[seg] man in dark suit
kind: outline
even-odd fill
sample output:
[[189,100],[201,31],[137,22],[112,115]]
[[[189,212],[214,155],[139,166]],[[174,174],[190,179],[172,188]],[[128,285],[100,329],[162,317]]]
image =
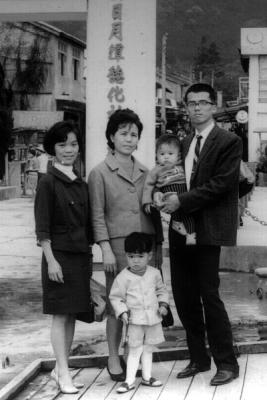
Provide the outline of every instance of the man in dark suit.
[[223,303],[219,295],[219,263],[221,246],[235,246],[238,220],[238,192],[239,170],[242,151],[242,145],[239,137],[216,126],[213,117],[216,108],[215,101],[215,92],[211,86],[203,83],[199,83],[191,86],[186,92],[185,99],[189,115],[194,131],[183,140],[182,149],[188,192],[181,194],[166,194],[163,211],[171,213],[179,208],[194,218],[196,231],[196,245],[186,245],[184,236],[173,229],[170,222],[169,239],[172,289],[178,314],[185,329],[190,356],[190,364],[178,374],[176,378],[185,378],[210,369],[211,360],[205,345],[205,332],[207,335],[210,351],[217,368],[216,374],[211,381],[211,385],[221,385],[229,382],[238,377],[239,373],[239,367],[234,352],[231,328],[228,316]]

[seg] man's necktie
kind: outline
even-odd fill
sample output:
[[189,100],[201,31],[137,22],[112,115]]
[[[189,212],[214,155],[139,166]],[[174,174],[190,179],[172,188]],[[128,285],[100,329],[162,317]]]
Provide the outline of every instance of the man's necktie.
[[192,181],[192,179],[194,175],[196,168],[197,162],[199,158],[201,142],[202,136],[200,135],[195,136],[197,137],[195,148],[193,162],[192,170],[191,175],[190,181]]

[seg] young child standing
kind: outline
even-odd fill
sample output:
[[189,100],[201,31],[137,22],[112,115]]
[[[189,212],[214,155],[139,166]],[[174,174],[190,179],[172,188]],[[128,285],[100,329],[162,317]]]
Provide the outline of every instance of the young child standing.
[[125,393],[135,388],[134,382],[140,359],[142,364],[142,384],[147,386],[156,387],[163,385],[160,381],[152,377],[151,378],[153,345],[159,344],[165,340],[161,324],[162,316],[167,314],[168,304],[169,301],[167,289],[162,280],[161,274],[159,270],[148,265],[152,255],[152,242],[150,236],[144,233],[134,232],[126,237],[125,242],[125,249],[128,266],[119,273],[115,279],[112,286],[109,297],[115,312],[116,317],[121,319],[124,323],[128,324],[128,341],[129,351],[127,361],[126,381],[121,384],[117,391],[119,393]]
[[[163,193],[172,192],[178,193],[178,195],[187,191],[185,174],[182,162],[180,146],[180,142],[177,136],[173,134],[165,134],[160,136],[156,144],[156,151],[157,165],[151,170],[147,176],[144,188],[142,202],[144,206],[146,213],[150,213],[150,209],[154,204],[157,208],[161,208]],[[172,229],[186,236],[186,244],[195,244],[196,242],[195,227],[193,218],[179,209],[179,210],[173,213],[172,218]]]

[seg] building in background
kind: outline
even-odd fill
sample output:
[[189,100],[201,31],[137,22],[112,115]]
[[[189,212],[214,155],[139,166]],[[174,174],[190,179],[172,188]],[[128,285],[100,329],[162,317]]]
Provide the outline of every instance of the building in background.
[[[14,23],[0,23],[0,60],[5,76],[5,80],[12,91],[13,98],[12,103],[13,124],[12,141],[10,151],[12,155],[11,163],[17,163],[17,168],[9,168],[12,173],[18,175],[18,168],[23,181],[25,163],[29,147],[42,143],[44,133],[54,123],[60,120],[72,119],[78,124],[85,139],[85,94],[84,61],[85,42],[55,27],[43,22],[14,22]],[[13,178],[8,171],[9,162],[6,162],[6,185],[12,185]],[[82,170],[84,163],[79,163]],[[14,178],[15,182],[19,180]]]
[[249,115],[248,126],[248,147],[249,161],[257,162],[262,154],[264,154],[267,143],[267,28],[241,28],[241,52],[242,56],[248,58],[249,85],[248,102]]
[[[193,83],[191,76],[187,76],[183,74],[174,73],[167,70],[166,79],[166,129],[175,133],[180,129],[184,129],[184,124],[187,123],[188,119],[183,102],[184,95],[187,88]],[[161,115],[162,93],[162,87],[161,83],[162,81],[161,70],[157,68],[156,77],[156,133],[158,137],[160,135],[161,127]]]

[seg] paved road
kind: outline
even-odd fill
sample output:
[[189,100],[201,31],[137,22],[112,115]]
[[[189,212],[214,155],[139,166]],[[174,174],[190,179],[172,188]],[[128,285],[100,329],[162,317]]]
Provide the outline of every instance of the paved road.
[[[0,363],[0,387],[19,371],[23,368],[23,363],[27,363],[41,356],[46,357],[52,355],[49,338],[50,318],[42,314],[41,307],[40,267],[41,250],[36,245],[34,231],[33,202],[28,198],[0,201],[0,335],[0,357],[9,356],[11,360],[12,366],[3,370]],[[253,274],[243,273],[221,272],[221,292],[230,316],[231,321],[237,326],[241,324],[254,327],[260,322],[267,322],[267,299],[259,301],[255,294],[258,279]],[[106,354],[105,322],[87,325],[78,322],[75,337],[74,347],[82,347],[84,351],[93,351],[99,354]],[[262,245],[267,243],[267,227],[260,224],[248,217],[244,217],[244,225],[238,232],[239,245],[256,244]],[[267,188],[256,188],[249,206],[253,213],[259,214],[260,218],[267,220]],[[174,308],[173,299],[172,302],[176,328],[168,333],[168,341],[177,343],[184,343],[184,335],[180,329],[181,325]],[[163,269],[166,282],[170,290],[169,260],[165,257]],[[104,281],[103,272],[94,272],[96,279]],[[237,335],[239,340],[244,334],[238,330]]]

